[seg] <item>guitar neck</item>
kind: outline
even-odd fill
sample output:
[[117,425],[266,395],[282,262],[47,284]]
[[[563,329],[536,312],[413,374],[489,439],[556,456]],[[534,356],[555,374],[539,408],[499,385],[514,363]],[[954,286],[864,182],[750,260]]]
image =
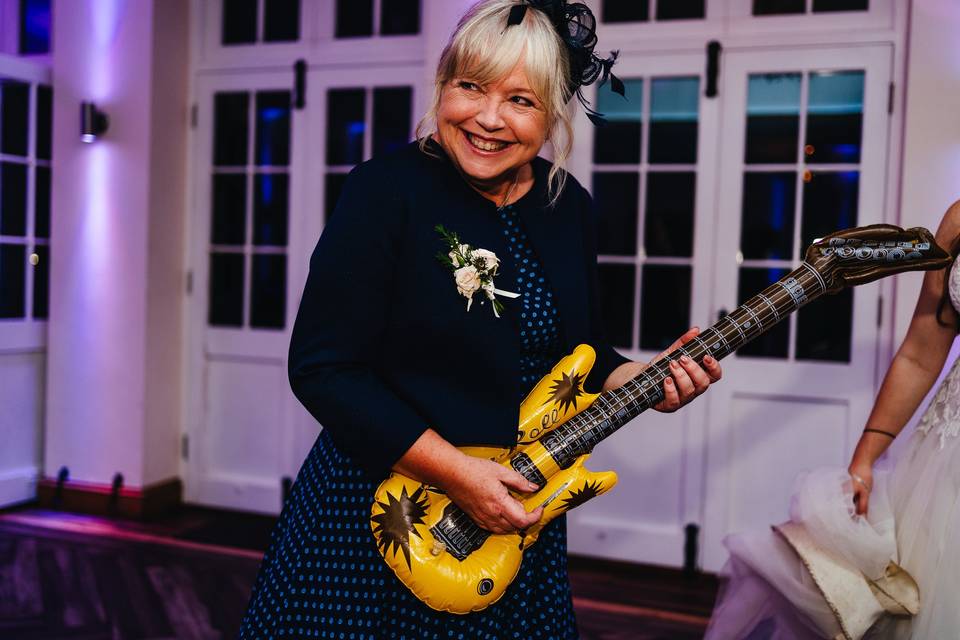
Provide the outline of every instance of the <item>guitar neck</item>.
[[700,364],[707,355],[720,360],[768,330],[793,312],[824,293],[827,287],[825,277],[832,269],[832,265],[821,266],[822,273],[804,261],[801,266],[748,300],[691,341],[671,353],[669,357],[652,364],[636,377],[617,389],[601,393],[590,407],[542,438],[555,457],[565,462],[591,451],[601,441],[611,435],[639,414],[663,400],[663,383],[670,376],[669,361],[685,354]]

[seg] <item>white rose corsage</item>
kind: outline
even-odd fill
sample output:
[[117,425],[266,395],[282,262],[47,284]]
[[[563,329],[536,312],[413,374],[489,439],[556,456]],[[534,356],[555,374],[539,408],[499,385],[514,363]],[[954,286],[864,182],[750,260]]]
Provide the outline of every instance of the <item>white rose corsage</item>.
[[467,299],[467,312],[471,307],[474,293],[481,291],[491,301],[494,314],[498,319],[504,306],[496,297],[497,295],[509,298],[517,298],[520,294],[502,290],[495,287],[493,279],[497,274],[500,260],[493,252],[461,243],[457,235],[448,231],[441,225],[437,225],[435,229],[449,246],[449,252],[439,252],[436,257],[453,272],[458,292]]

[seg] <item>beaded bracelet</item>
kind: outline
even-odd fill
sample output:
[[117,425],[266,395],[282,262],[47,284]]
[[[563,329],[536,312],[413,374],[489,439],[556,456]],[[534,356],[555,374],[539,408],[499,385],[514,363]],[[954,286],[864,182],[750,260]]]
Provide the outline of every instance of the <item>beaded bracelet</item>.
[[871,428],[866,428],[862,431],[865,433],[876,433],[884,435],[890,437],[891,439],[895,439],[896,435],[887,431]]

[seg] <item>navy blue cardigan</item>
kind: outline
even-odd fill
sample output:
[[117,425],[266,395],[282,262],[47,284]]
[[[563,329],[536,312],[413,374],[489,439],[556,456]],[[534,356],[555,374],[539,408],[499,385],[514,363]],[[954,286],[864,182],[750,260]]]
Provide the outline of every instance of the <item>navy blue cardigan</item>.
[[[469,313],[449,271],[434,256],[446,247],[434,228],[438,223],[459,235],[461,242],[493,251],[502,259],[496,285],[509,291],[517,276],[494,204],[471,189],[437,145],[430,147],[440,158],[423,153],[414,142],[399,151],[358,165],[349,175],[341,197],[316,246],[292,336],[289,357],[289,378],[295,395],[332,436],[338,447],[380,479],[429,426],[455,445],[513,446],[518,418],[520,340],[514,300],[502,299],[506,309],[498,320],[478,294]],[[546,207],[548,162],[538,157],[534,162],[535,186],[515,204],[553,289],[567,352],[580,343],[592,344],[599,356],[586,387],[596,390],[614,368],[626,361],[603,339],[597,295],[595,234],[590,196],[571,175],[555,208]]]

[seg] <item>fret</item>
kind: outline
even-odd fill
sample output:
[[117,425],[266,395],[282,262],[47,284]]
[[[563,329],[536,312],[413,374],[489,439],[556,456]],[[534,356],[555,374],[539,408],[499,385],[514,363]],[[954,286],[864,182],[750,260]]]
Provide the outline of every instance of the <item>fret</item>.
[[724,350],[726,343],[721,333],[714,327],[710,327],[706,331],[702,332],[698,338],[708,345],[707,350],[714,358],[719,359],[725,355]]
[[819,285],[819,289],[818,293],[822,293],[826,291],[827,287],[826,283],[820,273],[811,265],[804,261],[805,262],[801,262],[801,268],[805,268],[808,274],[812,275]]
[[745,314],[743,305],[736,309],[726,317],[730,323],[736,330],[739,337],[739,342],[735,345],[735,349],[748,341],[747,333],[745,334],[741,325],[745,320],[744,316]]
[[765,302],[768,307],[774,315],[774,325],[781,320],[781,316],[776,307],[769,298],[768,296],[763,293],[761,293],[756,296],[764,302]]
[[[758,314],[753,310],[752,305],[747,304],[743,307],[745,312],[751,316],[751,319],[745,321],[744,326],[749,330],[755,329],[754,335],[749,336],[748,340],[753,338],[763,333],[765,330],[764,326]],[[748,331],[748,336],[750,332]]]
[[709,354],[709,349],[703,339],[701,333],[682,348],[686,350],[685,352],[694,360],[699,362],[704,356]]
[[718,348],[716,344],[713,345],[714,357],[721,358],[732,353],[735,349],[731,348],[727,335],[722,325],[725,322],[730,325],[729,314],[719,320],[714,326],[718,336],[719,341],[722,341],[722,348]]

